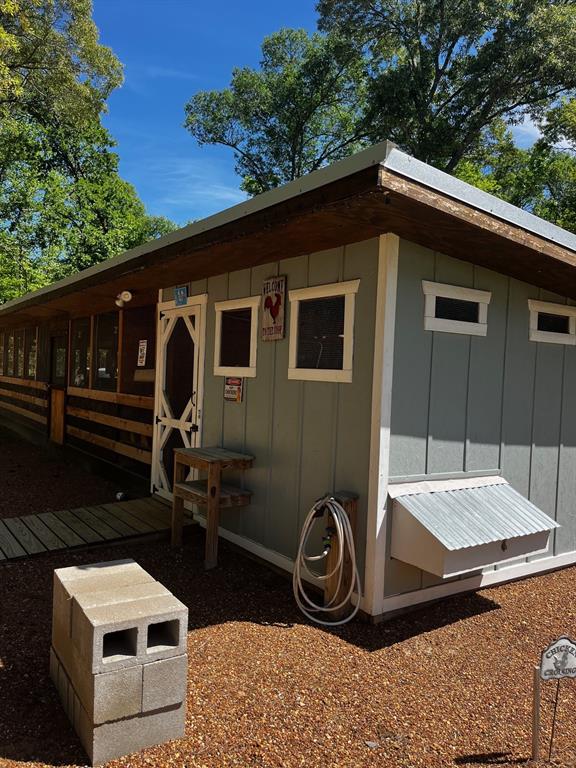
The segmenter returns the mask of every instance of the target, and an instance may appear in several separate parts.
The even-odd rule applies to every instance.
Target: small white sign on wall
[[[146,362],[147,350],[147,340],[139,340],[138,347],[137,367],[145,367]]]
[[[262,294],[262,341],[272,341],[284,339],[285,318],[285,309],[286,275],[266,279],[263,283]]]

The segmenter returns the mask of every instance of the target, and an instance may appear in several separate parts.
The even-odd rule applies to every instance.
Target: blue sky
[[[168,216],[180,225],[216,212],[244,200],[234,168],[232,150],[216,147],[199,147],[183,126],[185,104],[196,91],[227,87],[234,66],[258,66],[262,38],[282,27],[302,27],[312,31],[316,23],[315,0],[291,0],[285,3],[274,0],[221,0],[217,3],[198,0],[94,0],[94,15],[103,43],[110,46],[124,65],[125,84],[112,94],[104,122],[118,143],[121,175],[133,184],[151,214]],[[517,143],[525,147],[534,141],[536,129],[527,123],[514,129]]]
[[[111,47],[124,66],[125,82],[109,99],[109,112],[103,121],[118,143],[121,176],[133,184],[151,214],[166,216],[181,224],[223,209],[242,200],[231,151],[216,147],[199,147],[183,127],[185,102],[197,91],[227,87],[233,66],[258,66],[262,38],[284,26],[315,29],[315,0],[292,0],[288,3],[271,0],[221,0],[217,4],[196,0],[94,0],[94,17],[100,31],[101,42]]]

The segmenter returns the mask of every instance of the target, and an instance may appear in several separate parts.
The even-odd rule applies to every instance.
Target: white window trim
[[[355,305],[355,296],[358,291],[360,283],[360,279],[349,281],[317,286],[289,291],[290,313],[289,358],[288,379],[310,381],[319,381],[341,383],[351,383],[353,374],[353,348]],[[306,300],[335,297],[340,296],[345,296],[344,320],[343,369],[309,369],[297,367],[298,323],[300,302]]]
[[[214,370],[214,376],[234,376],[246,378],[256,378],[258,327],[258,311],[261,300],[261,296],[253,296],[244,298],[218,302],[215,303],[216,322],[215,327]],[[251,308],[250,362],[248,367],[219,366],[221,347],[222,313],[225,311]]]
[[[528,307],[530,312],[529,335],[529,341],[560,344],[565,345],[576,345],[576,307],[533,300],[528,300]],[[540,312],[568,317],[569,319],[569,333],[565,334],[538,330],[538,315]]]
[[[487,315],[488,305],[491,300],[491,292],[422,280],[422,287],[425,298],[424,321],[424,330],[479,336],[487,336]],[[436,300],[437,296],[478,303],[479,307],[478,323],[439,318],[435,317],[436,307]]]

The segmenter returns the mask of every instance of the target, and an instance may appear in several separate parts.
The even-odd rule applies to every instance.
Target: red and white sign
[[[224,399],[227,401],[240,403],[242,402],[243,392],[243,378],[239,377],[225,377],[224,394]]]
[[[263,284],[262,295],[262,341],[269,341],[280,340],[284,338],[285,316],[286,275],[266,279]]]

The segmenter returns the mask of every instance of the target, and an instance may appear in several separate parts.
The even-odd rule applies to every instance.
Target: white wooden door
[[[189,298],[186,306],[175,306],[174,302],[166,302],[158,305],[155,409],[152,472],[152,491],[170,499],[173,479],[173,450],[179,447],[197,447],[200,442],[202,411],[202,393],[204,350],[205,296]]]

